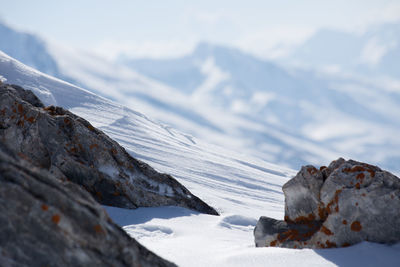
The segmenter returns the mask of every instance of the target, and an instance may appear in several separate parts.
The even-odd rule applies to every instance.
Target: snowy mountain
[[[0,50],[5,52],[12,57],[38,70],[50,75],[61,78],[68,81],[72,81],[74,80],[61,74],[57,63],[53,56],[49,52],[46,42],[35,34],[23,32],[15,29],[9,26],[0,20],[0,36],[2,37],[0,40]]]
[[[87,52],[78,51],[52,43],[46,43],[46,51],[56,63],[60,74],[56,77],[70,81],[98,94],[140,111],[163,123],[167,129],[172,126],[200,139],[269,161],[297,169],[306,163],[323,164],[340,156],[348,157],[376,164],[395,172],[400,172],[398,164],[400,157],[400,142],[396,136],[400,126],[399,86],[384,80],[374,80],[347,75],[329,74],[319,72],[285,68],[272,62],[261,60],[236,49],[201,43],[193,53],[181,58],[165,60],[134,59],[122,57],[116,63]],[[1,38],[0,43],[6,43],[13,39]]]
[[[308,66],[309,67],[322,67],[366,75],[381,76],[387,76],[396,79],[400,79],[400,71],[398,67],[398,63],[400,59],[400,22],[394,23],[379,24],[369,27],[363,32],[346,32],[330,29],[325,29],[319,31],[303,44],[293,51],[286,60],[290,62]]]
[[[252,233],[256,221],[261,214],[283,219],[284,210],[283,195],[280,187],[296,172],[285,168],[204,143],[187,135],[153,121],[142,114],[68,83],[41,73],[24,65],[0,52],[0,73],[10,83],[14,83],[32,90],[46,104],[54,104],[59,105],[83,117],[117,141],[131,154],[154,166],[160,171],[170,173],[197,195],[216,208],[222,216],[213,216],[201,214],[182,208],[175,207],[143,208],[128,210],[106,207],[111,217],[140,242],[161,256],[181,266],[299,266],[300,263],[305,266],[321,265],[326,266],[350,266],[357,264],[364,266],[395,266],[400,260],[400,245],[389,246],[364,242],[353,247],[327,250],[296,250],[277,248],[255,248]]]
[[[46,43],[46,50],[56,62],[60,73],[59,78],[68,77],[68,80],[98,94],[112,99],[146,113],[157,120],[212,143],[243,151],[274,162],[280,162],[288,166],[298,167],[309,160],[324,159],[328,161],[337,155],[325,149],[319,148],[317,144],[301,136],[297,135],[258,119],[241,117],[231,111],[212,106],[201,98],[191,96],[182,92],[178,89],[142,75],[120,63],[111,62],[90,53],[75,50],[51,43]],[[7,39],[1,39],[0,42],[8,42]]]
[[[370,79],[347,75],[330,74],[299,69],[287,69],[273,63],[255,58],[236,49],[206,44],[200,44],[192,54],[182,58],[165,60],[157,60],[145,59],[137,60],[119,59],[122,63],[148,76],[173,86],[195,100],[228,112],[243,120],[259,123],[264,126],[263,132],[268,133],[274,128],[280,137],[286,135],[297,139],[293,147],[306,142],[303,152],[314,145],[326,150],[322,153],[315,152],[311,155],[296,153],[295,157],[311,162],[319,162],[317,158],[322,154],[344,155],[378,163],[390,169],[398,171],[397,162],[400,156],[396,151],[399,146],[395,133],[400,127],[399,111],[400,95],[400,88],[396,85]],[[267,149],[263,150],[263,144],[270,144],[289,149],[269,136],[263,136],[243,126],[242,138],[249,138],[253,147],[267,154]],[[294,167],[297,162],[290,161],[290,157],[267,158],[264,154],[262,157],[277,162],[287,161]]]

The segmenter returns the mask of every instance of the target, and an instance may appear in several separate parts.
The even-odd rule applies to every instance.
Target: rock
[[[0,142],[0,266],[175,266],[175,265],[159,257],[128,236],[124,231],[111,221],[101,206],[84,190],[77,185],[69,182],[63,182],[54,178],[48,171],[34,166],[16,156]]]
[[[284,222],[265,217],[259,219],[254,232],[256,246],[274,246],[294,248],[318,248],[345,247],[362,241],[366,241],[391,244],[400,241],[400,219],[398,215],[400,208],[400,179],[392,174],[377,167],[364,163],[340,158],[332,163],[327,167],[321,167],[319,170],[312,166],[302,167],[298,174],[283,186],[283,191],[285,195],[285,215]]]
[[[33,93],[18,86],[3,84],[0,88],[0,139],[11,151],[35,165],[48,170],[57,178],[63,181],[68,180],[80,185],[93,195],[97,201],[105,205],[127,208],[131,208],[170,205],[180,206],[208,214],[219,215],[214,209],[192,194],[188,190],[169,175],[159,173],[147,164],[132,157],[116,142],[111,139],[101,131],[95,128],[87,121],[60,107],[49,106],[45,107]]]

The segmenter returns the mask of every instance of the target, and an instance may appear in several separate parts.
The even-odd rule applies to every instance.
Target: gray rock
[[[142,246],[111,221],[100,205],[84,190],[77,185],[69,182],[63,182],[54,178],[48,171],[34,166],[16,156],[0,142],[0,265],[5,267],[12,266],[134,266],[175,266],[175,265],[159,257]]]
[[[285,220],[290,221],[294,221],[304,217],[306,220],[319,220],[318,208],[322,205],[321,204],[319,199],[320,189],[324,181],[322,173],[318,171],[315,167],[308,165],[310,166],[303,166],[297,175],[283,186],[282,189],[285,195]]]
[[[392,174],[375,166],[351,160],[346,161],[341,158],[331,163],[328,167],[322,167],[318,170],[311,166],[303,167],[297,175],[283,186],[285,197],[285,216],[284,221],[275,221],[265,217],[261,217],[254,231],[256,246],[275,246],[295,248],[317,248],[344,247],[363,241],[383,243],[392,243],[400,241],[400,219],[398,215],[400,208],[400,179]]]
[[[117,207],[130,208],[169,205],[179,206],[214,215],[219,215],[216,211],[191,193],[171,176],[159,173],[147,164],[132,157],[116,142],[85,120],[60,107],[49,106],[44,108],[42,103],[29,91],[25,90],[18,86],[2,84],[0,88],[0,139],[11,151],[35,165],[47,169],[57,178],[63,181],[67,180],[79,184],[94,196],[96,200],[103,204]]]

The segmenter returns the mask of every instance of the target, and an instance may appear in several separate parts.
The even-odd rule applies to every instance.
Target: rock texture
[[[297,175],[283,186],[283,190],[285,197],[285,217],[283,221],[265,217],[260,218],[254,231],[256,247],[275,246],[293,248],[320,248],[343,247],[365,241],[384,243],[392,243],[400,241],[400,218],[399,214],[400,206],[400,179],[392,174],[375,166],[351,160],[347,161],[341,158],[331,163],[328,167],[321,167],[319,170],[312,166],[304,166]]]
[[[164,266],[176,266],[162,259],[142,246],[111,221],[100,205],[84,190],[75,184],[54,179],[48,171],[34,166],[16,156],[0,142],[0,266],[7,266]]]
[[[218,215],[216,211],[191,193],[173,178],[169,175],[159,173],[148,165],[132,157],[120,146],[101,131],[93,127],[90,123],[66,110],[55,106],[44,107],[40,100],[30,91],[25,90],[19,86],[3,84],[0,87],[0,139],[11,151],[35,165],[48,170],[58,179],[64,181],[71,181],[80,185],[93,195],[98,202],[107,205],[128,208],[168,205],[172,205],[184,207],[204,213]]]

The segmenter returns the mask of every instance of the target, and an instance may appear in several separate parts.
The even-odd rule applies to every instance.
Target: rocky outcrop
[[[62,181],[71,181],[80,185],[93,195],[98,202],[107,205],[128,208],[168,205],[180,206],[204,213],[217,215],[216,211],[191,193],[171,176],[159,173],[145,163],[133,158],[119,145],[101,131],[95,128],[87,121],[62,108],[52,106],[44,107],[40,100],[30,91],[25,90],[19,86],[2,84],[0,88],[0,139],[14,153],[35,165],[48,170],[53,176]]]
[[[126,234],[123,230],[113,223],[99,204],[84,190],[74,183],[58,181],[46,170],[36,167],[14,155],[0,142],[0,266],[176,266],[164,260],[148,250]]]
[[[260,247],[267,246],[275,246],[293,248],[319,248],[344,247],[363,241],[383,243],[392,243],[400,241],[400,218],[399,214],[400,206],[400,179],[392,174],[375,166],[351,160],[347,161],[341,158],[331,163],[328,167],[316,168],[312,166],[304,166],[297,175],[283,186],[283,190],[285,197],[285,216],[283,221],[265,217],[261,217],[256,226],[254,233],[256,246]]]

